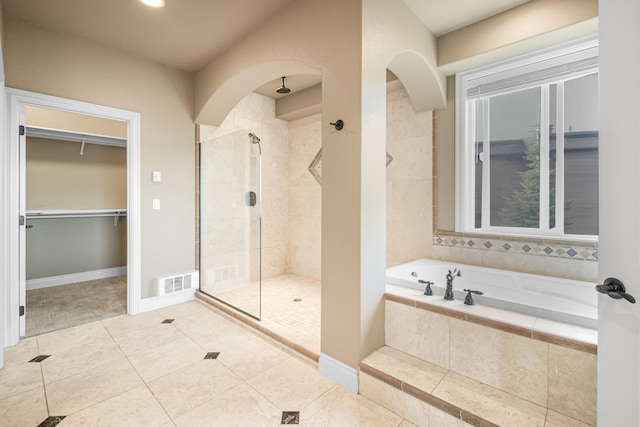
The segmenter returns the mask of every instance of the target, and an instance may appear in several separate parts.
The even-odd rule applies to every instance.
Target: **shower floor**
[[[320,353],[320,302],[321,290],[320,281],[290,274],[286,274],[262,280],[261,301],[261,318],[259,325],[295,343],[316,354]],[[256,285],[248,285],[242,288],[235,289],[216,294],[217,297],[232,305],[238,305],[253,313],[257,313]],[[251,307],[247,305],[247,301],[256,301],[255,306]]]

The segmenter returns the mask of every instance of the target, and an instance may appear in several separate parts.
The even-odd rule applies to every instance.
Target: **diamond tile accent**
[[[49,417],[39,424],[37,427],[54,427],[56,426],[66,418],[66,416],[49,416]]]
[[[174,322],[176,320],[174,319],[166,319],[161,322],[163,324],[170,324]]]
[[[299,424],[299,411],[283,411],[282,415],[281,424],[286,425],[287,425]]]
[[[50,357],[50,355],[39,355],[34,358],[28,361],[30,362],[39,363]]]
[[[481,241],[462,238],[458,235],[440,235],[434,236],[433,245],[454,246],[484,250],[492,250],[519,251],[520,249],[528,255],[556,257],[562,257],[566,259],[576,259],[588,261],[598,261],[598,251],[590,244],[583,246],[578,243],[572,247],[564,247],[560,244],[556,245],[551,243],[545,245],[528,242],[519,242],[517,239],[510,242],[486,239]]]
[[[308,168],[309,171],[319,184],[321,185],[321,181],[322,163],[321,158],[322,160],[322,149],[320,149],[310,164]]]
[[[309,171],[319,184],[322,185],[322,149],[320,149],[308,167]],[[386,166],[388,167],[389,165],[394,159],[387,151],[386,156]]]
[[[220,353],[218,352],[209,352],[205,355],[204,359],[217,359]]]

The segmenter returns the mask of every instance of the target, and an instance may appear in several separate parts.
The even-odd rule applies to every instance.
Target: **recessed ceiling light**
[[[141,0],[139,1],[148,6],[156,8],[160,8],[164,6],[165,5],[165,1],[163,0]]]

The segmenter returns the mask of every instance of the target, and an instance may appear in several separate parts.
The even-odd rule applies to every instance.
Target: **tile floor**
[[[5,350],[5,368],[0,371],[0,426],[159,426],[274,426],[296,422],[304,426],[397,426],[408,427],[412,424],[362,396],[353,394],[319,375],[316,366],[297,357],[197,302],[192,302],[134,316],[124,315],[22,340],[18,345]]]
[[[302,346],[317,354],[320,354],[320,329],[321,287],[320,281],[299,276],[287,274],[263,280],[261,294],[261,325]],[[238,306],[248,312],[257,313],[258,309],[253,302],[256,298],[257,293],[254,286],[247,286],[214,294],[214,295],[227,303]]]

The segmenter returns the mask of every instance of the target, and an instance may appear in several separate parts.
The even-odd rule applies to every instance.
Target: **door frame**
[[[19,122],[19,105],[26,105],[59,110],[127,122],[127,282],[127,314],[138,314],[141,297],[141,242],[140,199],[140,114],[135,112],[6,87],[6,131],[3,149],[0,153],[0,163],[4,170],[2,193],[3,191],[0,233],[4,255],[1,263],[3,274],[0,290],[5,296],[4,312],[5,332],[4,347],[15,345],[20,340],[20,318],[19,311],[21,296],[25,288],[25,280],[20,278],[20,232],[22,228],[18,225],[20,212],[20,165]]]

